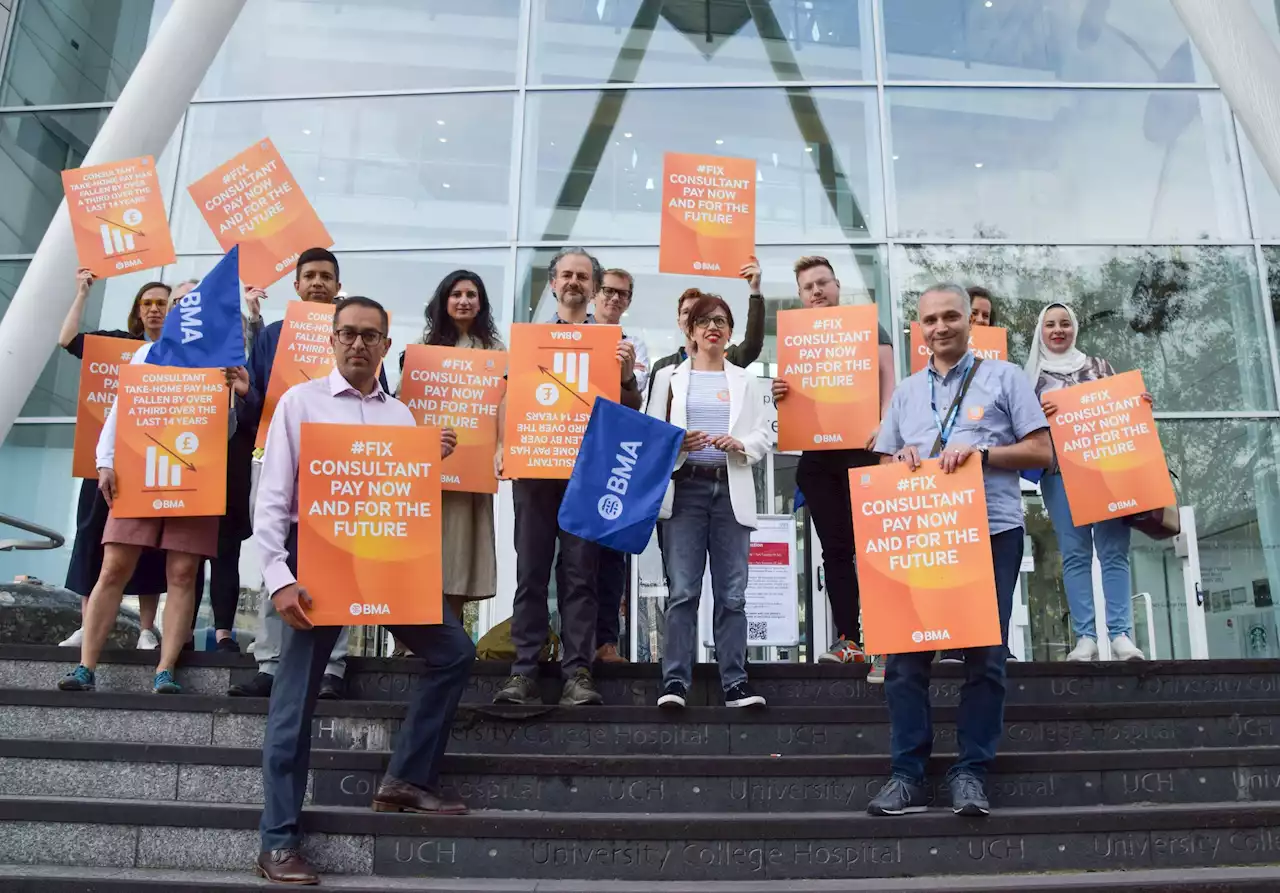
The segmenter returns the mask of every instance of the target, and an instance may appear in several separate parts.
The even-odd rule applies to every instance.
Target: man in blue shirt
[[[948,774],[953,810],[957,815],[984,816],[990,812],[984,786],[986,772],[1002,736],[1008,628],[1023,549],[1023,522],[1019,470],[1047,467],[1053,457],[1046,417],[1022,369],[1000,360],[977,361],[969,347],[970,310],[968,293],[956,284],[938,284],[921,295],[918,314],[924,340],[934,354],[928,367],[903,381],[895,391],[875,445],[883,463],[902,462],[916,469],[923,458],[940,458],[944,475],[971,461],[982,465],[999,614],[1004,644],[963,650],[966,671],[957,718],[959,758]],[[888,656],[885,671],[886,696],[891,716],[892,776],[867,808],[872,815],[898,815],[926,810],[929,800],[924,776],[933,741],[929,684],[933,653],[927,651]]]

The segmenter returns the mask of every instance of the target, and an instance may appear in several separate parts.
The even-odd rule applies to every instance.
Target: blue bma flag
[[[245,365],[244,333],[240,305],[240,285],[238,271],[238,246],[234,246],[197,286],[180,299],[167,315],[161,335],[149,352],[145,362],[156,365],[189,368],[225,368]]]
[[[681,429],[603,398],[597,398],[559,511],[558,521],[561,529],[616,550],[636,554],[644,551],[650,539],[680,450],[684,433]]]

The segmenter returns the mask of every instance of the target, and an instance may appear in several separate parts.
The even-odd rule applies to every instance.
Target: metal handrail
[[[0,514],[0,524],[17,528],[44,538],[43,540],[0,539],[0,552],[23,550],[49,550],[61,548],[65,543],[65,537],[58,532],[5,514]]]

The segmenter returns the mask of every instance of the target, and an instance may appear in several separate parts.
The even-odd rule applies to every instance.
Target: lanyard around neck
[[[940,416],[936,399],[936,380],[938,376],[935,369],[929,371],[930,398],[933,415],[939,431],[939,438],[942,448],[945,448],[953,431],[959,415],[962,401],[959,397],[965,390],[966,378],[974,373],[974,354],[968,353],[962,366],[958,369],[959,375],[959,386],[958,395],[947,412],[945,418]]]

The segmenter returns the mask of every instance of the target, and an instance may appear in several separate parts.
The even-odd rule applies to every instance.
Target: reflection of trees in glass
[[[1050,300],[1069,302],[1081,321],[1080,348],[1087,353],[1106,357],[1119,372],[1139,368],[1160,409],[1172,411],[1210,411],[1275,408],[1275,395],[1251,249],[1245,248],[1196,247],[1116,248],[1112,247],[990,246],[915,246],[904,248],[908,275],[902,294],[904,316],[913,319],[920,290],[937,281],[957,281],[964,285],[981,284],[996,293],[998,324],[1008,327],[1011,361],[1024,363],[1040,309]]]
[[[997,295],[998,324],[1008,327],[1011,360],[1024,363],[1039,311],[1050,299],[1068,301],[1081,319],[1080,349],[1106,358],[1119,370],[1140,369],[1160,408],[1169,411],[1223,411],[1274,408],[1275,399],[1262,304],[1258,297],[1251,248],[1115,248],[1024,246],[912,246],[904,249],[903,317],[914,318],[920,290],[939,280],[984,285]],[[1239,537],[1244,547],[1261,547],[1272,584],[1280,584],[1280,485],[1277,480],[1280,426],[1266,421],[1224,420],[1162,420],[1159,429],[1169,466],[1179,478],[1180,501],[1195,508],[1200,539]],[[1039,509],[1031,508],[1026,518],[1037,569],[1031,576],[1029,605],[1037,642],[1070,640],[1060,616],[1066,610],[1060,582],[1061,565],[1050,525]],[[1280,306],[1280,272],[1271,272],[1272,303]],[[1167,552],[1172,543],[1142,543]]]

